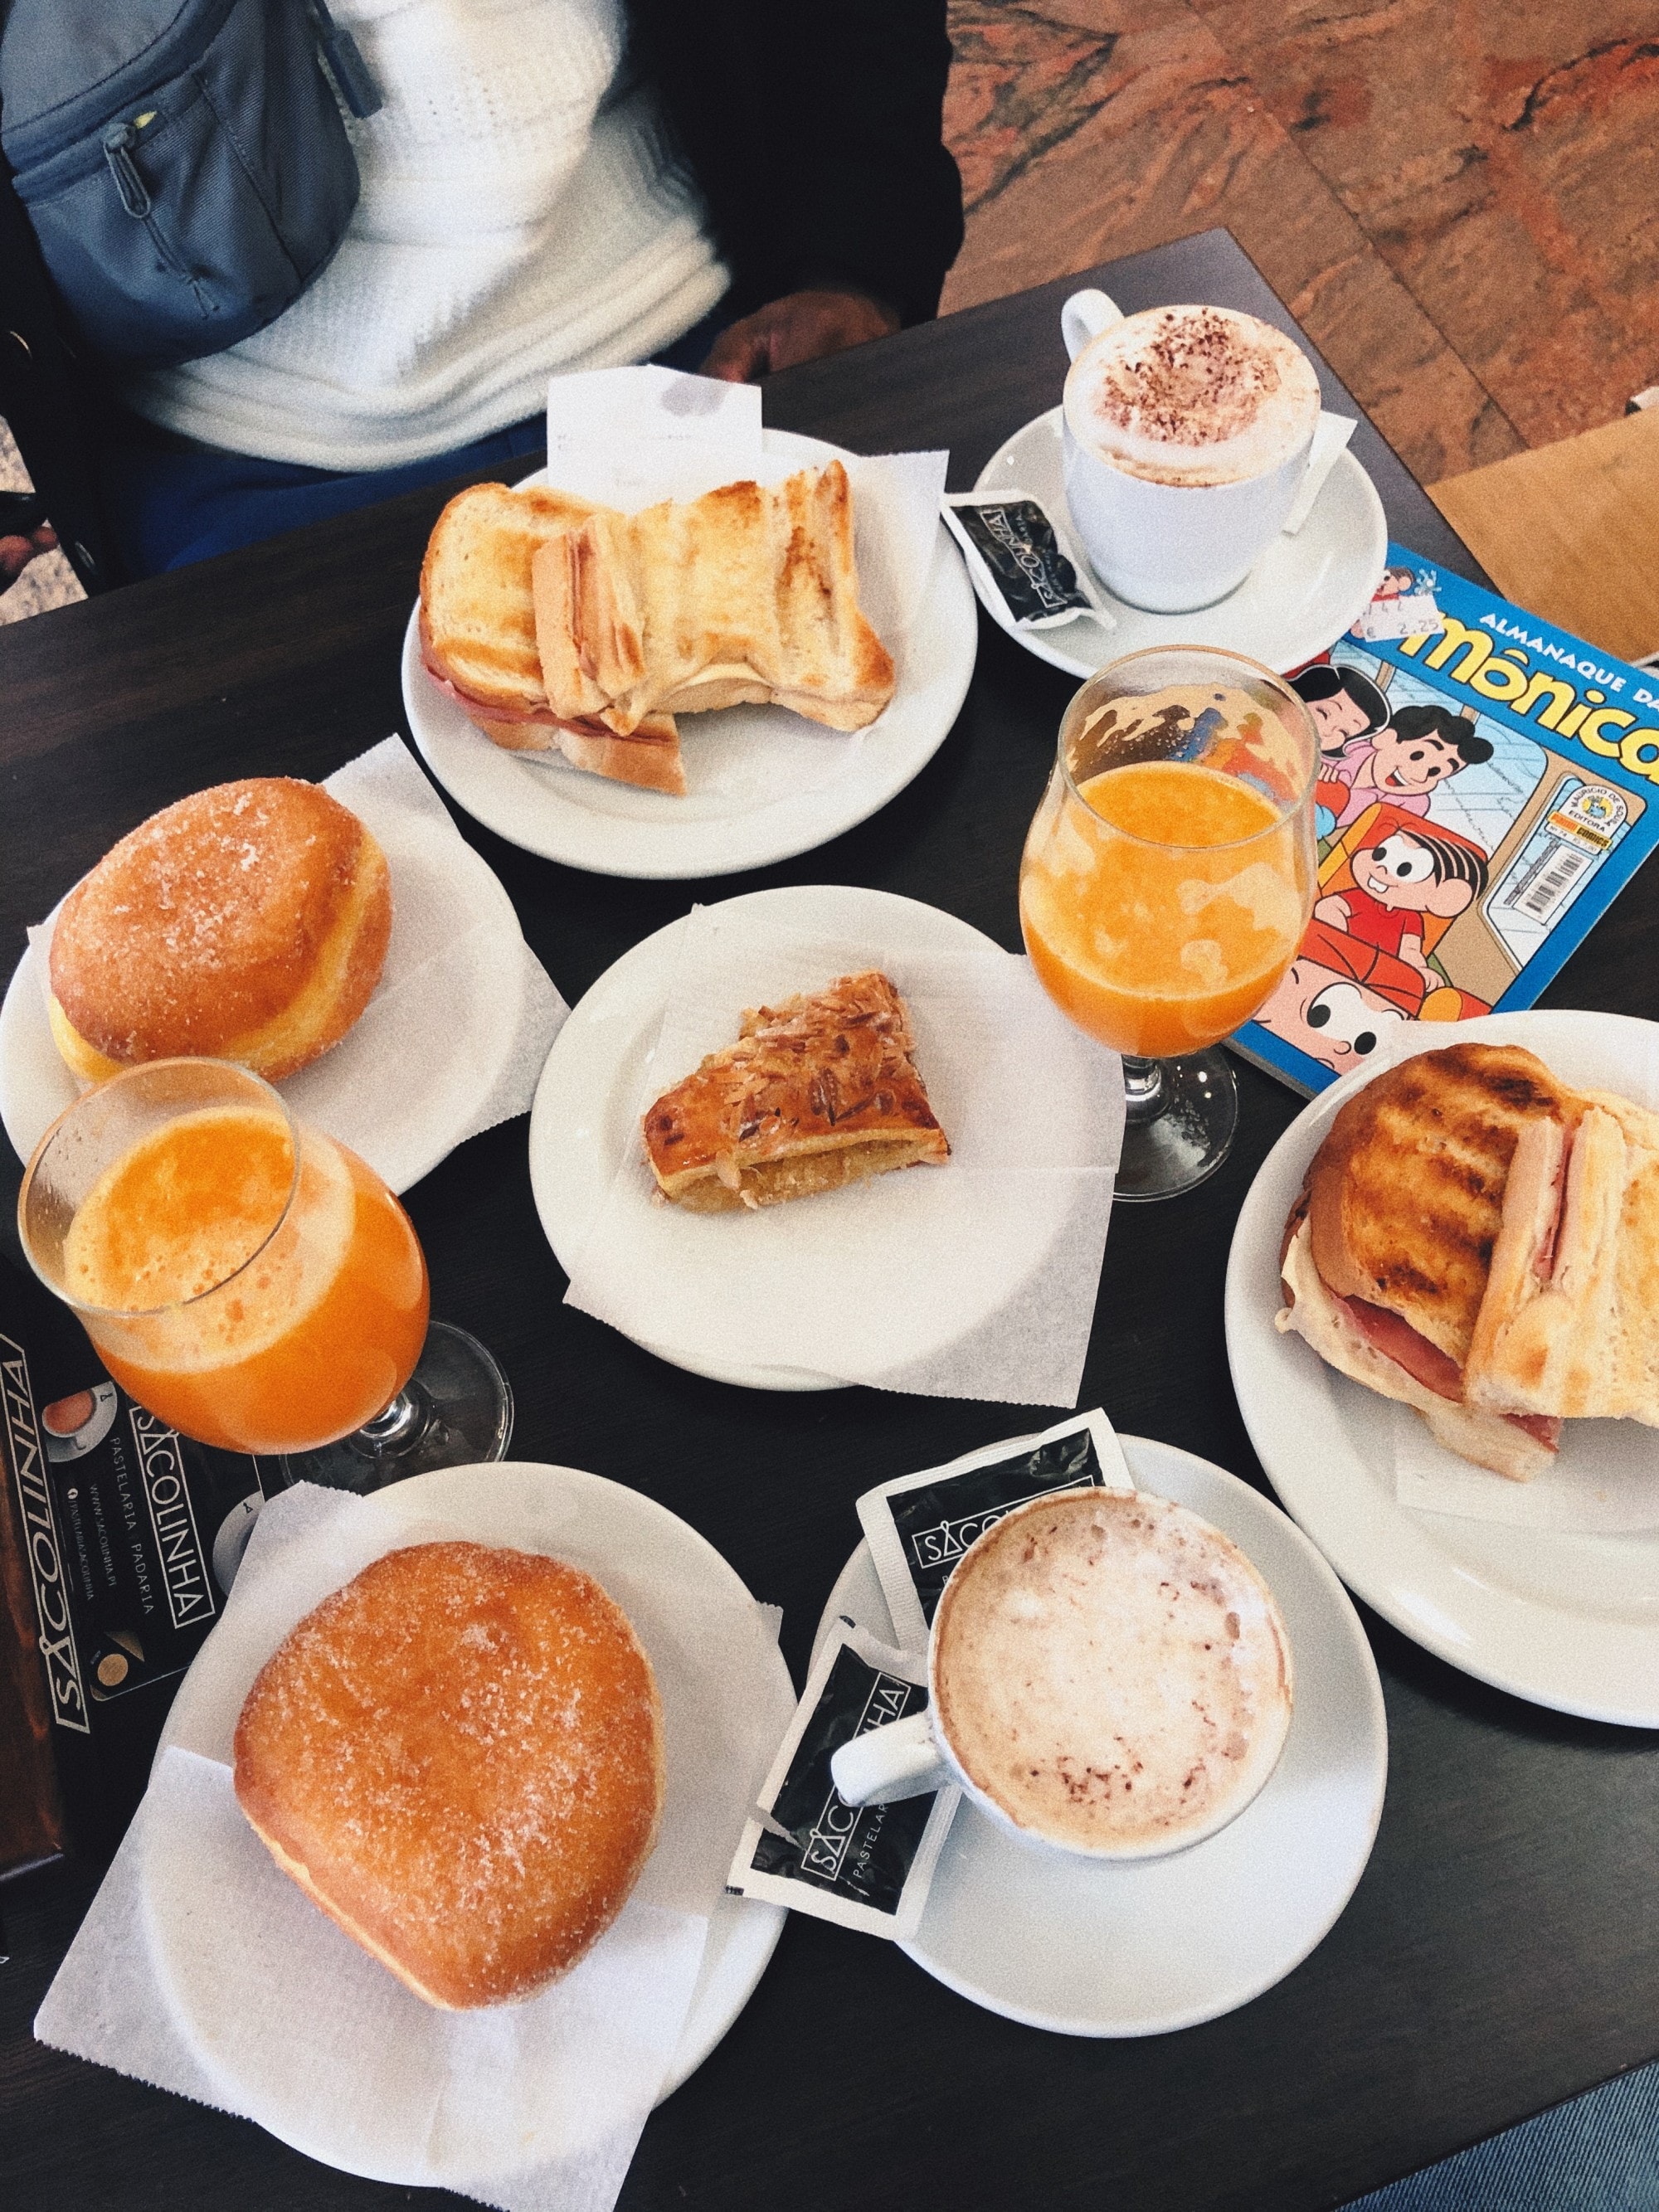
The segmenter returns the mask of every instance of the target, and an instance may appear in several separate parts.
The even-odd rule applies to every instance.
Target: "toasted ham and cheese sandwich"
[[[1565,1146],[1582,1115],[1579,1099],[1532,1054],[1516,1048],[1463,1044],[1415,1056],[1379,1076],[1343,1106],[1314,1159],[1287,1226],[1281,1271],[1287,1301],[1277,1325],[1302,1334],[1328,1363],[1382,1395],[1414,1406],[1449,1449],[1500,1474],[1522,1480],[1547,1466],[1558,1443],[1559,1408],[1522,1405],[1471,1389],[1469,1368],[1504,1221],[1513,1163],[1524,1134],[1546,1124]],[[1532,1203],[1554,1224],[1558,1201],[1528,1188]]]
[[[1466,1370],[1466,1398],[1479,1408],[1574,1418],[1630,1418],[1659,1426],[1659,1117],[1620,1097],[1581,1093],[1576,1126],[1542,1117],[1522,1128],[1511,1163],[1500,1229],[1493,1247],[1486,1293],[1474,1329]]]
[[[542,486],[516,491],[490,482],[470,487],[448,503],[434,527],[422,568],[419,632],[427,671],[491,740],[509,750],[560,750],[574,765],[615,780],[683,796],[686,788],[677,726],[671,714],[647,714],[624,734],[596,720],[560,711],[549,703],[538,646],[532,581],[532,560],[538,548],[605,511],[572,495]]]
[[[776,703],[836,730],[854,731],[874,720],[894,695],[894,664],[859,606],[851,499],[845,468],[837,460],[770,487],[734,482],[689,502],[667,501],[629,517],[599,511],[547,538],[532,561],[536,632],[548,700],[558,714],[592,720],[626,737],[653,714],[687,714],[748,703]]]
[[[914,1059],[914,1041],[907,1010],[892,981],[877,970],[839,978],[821,992],[744,1012],[737,1044],[705,1058],[692,1074],[658,1099],[642,1118],[646,1152],[661,1194],[691,1212],[759,1207],[830,1189],[910,1164],[947,1161],[951,1146],[933,1114]]]

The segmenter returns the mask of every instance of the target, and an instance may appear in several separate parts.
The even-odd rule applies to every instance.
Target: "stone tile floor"
[[[1659,11],[1654,0],[951,0],[955,59],[945,123],[967,188],[968,240],[945,293],[946,312],[1220,223],[1231,228],[1413,470],[1425,483],[1613,419],[1633,392],[1659,381]],[[53,556],[0,600],[0,621],[79,593],[65,564]],[[14,452],[0,440],[0,485],[21,482]]]

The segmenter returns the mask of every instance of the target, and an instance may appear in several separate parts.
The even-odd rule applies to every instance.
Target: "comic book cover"
[[[1291,678],[1318,725],[1322,759],[1315,795],[1319,858],[1316,905],[1297,960],[1256,1018],[1230,1041],[1243,1054],[1308,1094],[1364,1062],[1395,1023],[1441,1023],[1529,1006],[1659,840],[1659,675],[1619,661],[1395,544],[1388,569],[1370,608],[1331,651]]]

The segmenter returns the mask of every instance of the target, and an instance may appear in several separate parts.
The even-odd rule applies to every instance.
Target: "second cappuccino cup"
[[[1087,1490],[1029,1502],[992,1525],[966,1553],[941,1595],[928,1651],[929,1708],[842,1744],[830,1763],[835,1788],[849,1804],[891,1802],[956,1784],[998,1825],[1036,1846],[1101,1859],[1141,1860],[1171,1855],[1218,1832],[1253,1801],[1277,1766],[1291,1722],[1293,1692],[1291,1646],[1279,1608],[1261,1574],[1231,1540],[1183,1505],[1147,1494]]]
[[[1115,598],[1152,612],[1190,611],[1215,603],[1239,586],[1289,518],[1308,465],[1321,408],[1313,365],[1291,339],[1252,316],[1209,307],[1162,307],[1125,318],[1104,293],[1073,294],[1062,310],[1062,331],[1071,359],[1063,411],[1064,474],[1071,520],[1097,574]]]

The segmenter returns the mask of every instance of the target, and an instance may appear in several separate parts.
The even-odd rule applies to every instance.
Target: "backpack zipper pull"
[[[365,119],[380,110],[385,102],[350,31],[336,24],[324,0],[312,0],[311,10],[317,31],[320,52],[348,108],[356,119]]]
[[[138,135],[130,122],[109,125],[102,135],[102,145],[106,159],[125,210],[136,219],[143,220],[151,213],[152,199],[129,150]]]

